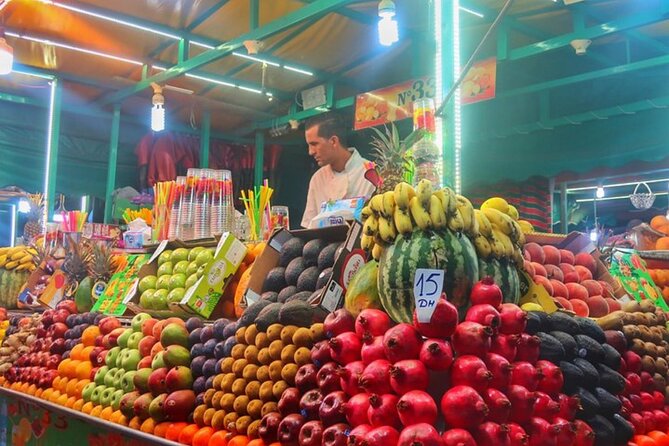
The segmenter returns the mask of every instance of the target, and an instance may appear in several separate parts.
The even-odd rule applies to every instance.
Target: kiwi
[[[253,421],[251,417],[247,415],[245,415],[238,418],[235,423],[235,429],[236,433],[242,435],[246,435],[248,427],[251,423]]]
[[[261,365],[269,365],[270,362],[271,364],[272,359],[270,355],[269,348],[266,347],[261,349],[258,353],[257,360]]]
[[[236,429],[235,424],[240,415],[233,411],[231,412],[226,414],[223,421],[226,430],[231,430]]]
[[[220,402],[222,398],[226,393],[222,391],[217,391],[214,395],[213,397],[210,405],[216,409],[221,409]]]
[[[245,341],[245,334],[246,328],[247,327],[243,326],[239,328],[238,328],[236,332],[236,339],[238,343],[243,344]]]
[[[283,380],[287,382],[289,385],[293,386],[295,383],[295,378],[298,368],[297,364],[287,364],[282,370],[281,376]]]
[[[212,428],[216,430],[223,430],[226,426],[225,422],[225,418],[227,414],[225,410],[217,410],[212,417],[211,424]],[[232,407],[232,403],[231,402],[230,407]]]
[[[244,359],[245,359],[251,364],[253,364],[257,362],[257,358],[259,351],[258,347],[252,344],[249,344],[246,348],[244,352]]]
[[[244,369],[242,375],[242,377],[248,381],[252,381],[252,380],[256,379],[257,369],[259,368],[257,365],[253,364],[248,364]]]
[[[268,340],[271,342],[277,340],[281,338],[281,332],[284,327],[283,326],[283,325],[276,323],[278,324],[273,324],[269,326],[266,332],[267,334]]]
[[[269,373],[271,380],[276,382],[277,381],[281,379],[281,371],[283,368],[284,364],[279,360],[274,360],[269,366]]]
[[[227,374],[223,375],[223,379],[221,382],[221,390],[225,392],[231,392],[234,381],[237,379],[236,375],[233,373],[225,373]]]
[[[257,419],[253,421],[248,425],[246,433],[247,437],[252,438],[258,438],[259,434],[259,428],[261,424],[261,419]]]
[[[255,341],[255,346],[259,349],[261,349],[269,346],[270,342],[267,333],[263,332],[259,332],[256,336]]]
[[[245,379],[241,378],[237,378],[233,383],[232,389],[232,393],[236,396],[238,396],[244,394],[247,383]]]
[[[226,393],[221,399],[219,403],[220,404],[220,408],[225,411],[228,412],[233,410],[233,404],[236,398],[236,395],[232,393]]]
[[[262,408],[261,412],[261,416],[263,417],[269,413],[276,412],[278,411],[278,406],[276,402],[271,401],[269,402],[265,402]]]
[[[283,380],[282,380],[275,382],[272,389],[273,395],[276,400],[280,399],[283,393],[289,386],[287,382]]]
[[[244,352],[246,348],[246,345],[242,344],[236,344],[232,349],[231,353],[231,357],[237,360],[243,358],[244,358]]]
[[[247,384],[245,391],[246,396],[247,396],[252,400],[256,399],[259,397],[259,393],[261,384],[259,381],[252,381]]]
[[[225,376],[224,374],[220,373],[214,377],[212,384],[212,388],[216,390],[221,390],[221,384]]]
[[[242,358],[241,359],[237,359],[233,365],[232,371],[237,377],[241,377],[243,373],[244,368],[248,365],[248,361],[246,359]]]
[[[313,344],[311,332],[310,328],[301,327],[296,330],[292,338],[292,342],[295,346],[300,347],[306,347],[311,348]]]
[[[298,347],[294,345],[286,345],[283,349],[280,357],[281,361],[285,364],[289,364],[293,362],[295,353],[296,352]]]
[[[222,373],[226,374],[232,372],[232,367],[235,361],[235,359],[231,357],[228,357],[223,359],[220,363],[220,373]]]
[[[207,408],[203,415],[203,425],[207,426],[211,426],[212,424],[213,418],[217,410],[213,408]]]
[[[281,339],[285,346],[291,343],[292,343],[292,338],[295,332],[297,331],[298,327],[293,325],[288,325],[283,328],[281,332]]]
[[[254,345],[255,341],[255,338],[258,332],[258,330],[255,324],[252,324],[247,327],[246,328],[244,334],[244,342],[248,345]]]
[[[197,406],[193,412],[193,422],[199,425],[204,425],[204,413],[206,412],[207,408],[208,407],[204,404],[200,404],[202,405]]]
[[[269,349],[269,354],[271,359],[273,360],[277,360],[281,358],[281,353],[284,347],[284,343],[280,340],[275,340],[270,344]]]
[[[246,415],[246,410],[249,402],[249,398],[244,394],[242,395],[238,395],[233,404],[233,410],[236,412],[241,415]]]
[[[252,399],[248,404],[246,410],[249,416],[250,416],[254,419],[259,419],[261,414],[263,403],[261,400],[257,399]]]
[[[259,397],[262,401],[266,403],[274,400],[273,391],[273,381],[266,381],[261,384],[259,391]]]
[[[324,327],[324,323],[315,323],[310,327],[312,342],[316,343],[324,339],[325,339]]]
[[[215,396],[216,390],[214,389],[209,389],[205,392],[204,397],[204,402],[207,406],[211,406],[211,404],[214,394]]]
[[[270,379],[269,366],[267,365],[262,365],[257,369],[256,374],[256,378],[260,383],[271,380]]]
[[[294,356],[294,360],[296,365],[301,366],[307,364],[311,362],[311,350],[306,347],[301,347],[296,350]]]

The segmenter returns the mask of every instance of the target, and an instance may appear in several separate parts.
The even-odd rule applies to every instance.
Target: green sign
[[[650,300],[665,311],[669,311],[669,307],[665,301],[659,289],[655,284],[648,271],[644,260],[635,252],[631,252],[615,251],[612,257],[610,271],[611,275],[618,279],[627,293],[639,302],[644,299]]]

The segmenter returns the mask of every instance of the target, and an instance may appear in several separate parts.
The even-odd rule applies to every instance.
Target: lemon
[[[503,213],[508,215],[509,211],[509,205],[507,201],[503,198],[499,197],[492,197],[484,202],[481,206],[481,209],[490,208],[495,209]]]
[[[545,311],[542,306],[536,303],[530,302],[526,303],[521,306],[521,309],[527,312],[532,311],[540,311],[544,312]]]
[[[516,207],[512,205],[508,205],[508,211],[507,215],[513,219],[513,220],[518,221],[519,219],[519,215],[518,211]]]

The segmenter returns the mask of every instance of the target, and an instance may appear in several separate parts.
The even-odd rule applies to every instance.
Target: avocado
[[[280,303],[273,303],[263,308],[255,319],[255,323],[258,330],[262,332],[266,331],[269,326],[273,324],[278,323],[279,317],[279,313],[284,304]]]
[[[322,271],[333,266],[336,259],[336,254],[340,244],[339,242],[335,242],[327,245],[319,254],[317,264],[319,271]]]
[[[601,415],[594,415],[585,419],[585,420],[592,429],[595,434],[595,446],[611,446],[617,444],[615,441],[615,427],[611,422]]]
[[[525,332],[529,334],[533,335],[543,330],[542,323],[542,319],[541,314],[545,315],[546,313],[534,311],[527,312],[527,323]]]
[[[541,342],[540,347],[540,359],[548,360],[554,363],[558,363],[565,357],[565,353],[564,349],[562,345],[557,339],[550,335],[543,332],[539,332],[535,335],[540,338]]]
[[[634,428],[622,415],[618,414],[614,414],[612,418],[609,420],[613,426],[615,430],[615,444],[626,445],[632,438],[634,434]]]
[[[304,241],[297,237],[293,237],[293,238],[284,243],[281,248],[279,266],[286,267],[291,261],[297,257],[301,256],[304,248]]]
[[[602,347],[604,351],[604,355],[602,363],[606,365],[614,370],[619,370],[621,363],[621,356],[619,352],[613,347],[609,344],[603,344]]]
[[[582,383],[583,383],[584,375],[583,371],[578,367],[570,362],[564,361],[560,361],[559,366],[562,372],[564,381],[564,392],[567,393],[575,392]]]
[[[565,354],[566,359],[570,359],[576,356],[577,350],[577,344],[574,338],[570,334],[560,331],[551,331],[549,334],[558,340],[562,344]]]
[[[320,273],[317,280],[316,287],[318,289],[325,287],[332,275],[332,268],[326,268]]]
[[[284,304],[279,313],[279,323],[283,325],[294,325],[300,327],[311,327],[314,311],[312,306],[300,300],[295,300],[288,303]]]
[[[285,279],[285,267],[276,267],[270,270],[263,284],[263,292],[270,291],[278,292],[286,286]]]
[[[296,293],[297,293],[297,289],[295,285],[291,285],[284,288],[279,292],[278,297],[278,302],[286,302],[286,300]]]
[[[271,302],[277,302],[278,300],[278,293],[274,291],[266,291],[268,292],[264,292],[261,296],[261,299],[270,301]]]
[[[592,417],[596,415],[600,412],[601,408],[599,403],[596,397],[590,392],[580,386],[575,393],[580,399],[580,408],[577,414],[579,418],[588,418]]]
[[[297,283],[297,291],[308,291],[312,292],[316,289],[317,285],[319,272],[317,266],[312,266],[303,271],[299,277]]]
[[[285,273],[285,280],[287,285],[297,285],[298,278],[302,273],[306,269],[303,257],[297,257],[290,262],[286,268]]]
[[[568,333],[573,335],[580,334],[580,327],[578,323],[575,318],[564,313],[558,311],[548,315],[548,321],[550,329],[549,331],[559,331]]]
[[[584,377],[583,376],[582,386],[586,387],[591,389],[599,385],[599,374],[593,365],[588,361],[584,359],[580,358],[576,358],[571,362],[575,365],[580,368],[583,373]]]
[[[261,299],[257,302],[246,308],[243,313],[238,322],[238,327],[245,327],[254,323],[256,318],[263,308],[273,303],[269,301]]]
[[[600,344],[604,344],[606,341],[605,333],[599,325],[590,318],[576,317],[578,323],[580,328],[580,334],[586,335],[593,339]]]
[[[309,296],[310,298],[313,293],[310,291],[303,291],[295,293],[286,300],[286,303],[291,302],[297,300],[305,302],[308,302]]]
[[[591,363],[596,364],[602,361],[604,357],[604,350],[601,344],[589,336],[585,335],[577,335],[573,337],[576,341],[578,350],[577,355],[590,361]]]
[[[621,401],[615,396],[603,388],[599,387],[594,388],[594,395],[597,399],[601,408],[602,414],[609,416],[619,412],[622,407]]]
[[[622,375],[611,368],[604,364],[597,364],[596,368],[599,374],[599,378],[600,386],[605,389],[609,392],[613,394],[618,394],[624,390],[626,381]]]
[[[327,242],[322,239],[314,239],[306,243],[303,248],[302,255],[304,258],[305,265],[308,267],[317,266],[318,264],[318,258],[322,250],[327,246]]]

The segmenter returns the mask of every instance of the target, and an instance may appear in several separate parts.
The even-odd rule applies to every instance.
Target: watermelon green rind
[[[520,283],[517,270],[514,265],[505,260],[489,259],[479,259],[479,277],[481,278],[488,276],[492,277],[495,282],[500,288],[504,297],[504,302],[518,304],[520,297]]]
[[[468,238],[460,233],[457,234],[447,231],[443,235],[446,240],[447,246],[451,246],[452,250],[448,257],[448,263],[446,269],[445,286],[444,290],[449,301],[455,305],[462,314],[470,305],[469,297],[473,286],[478,280],[479,273],[478,259],[474,246]]]

